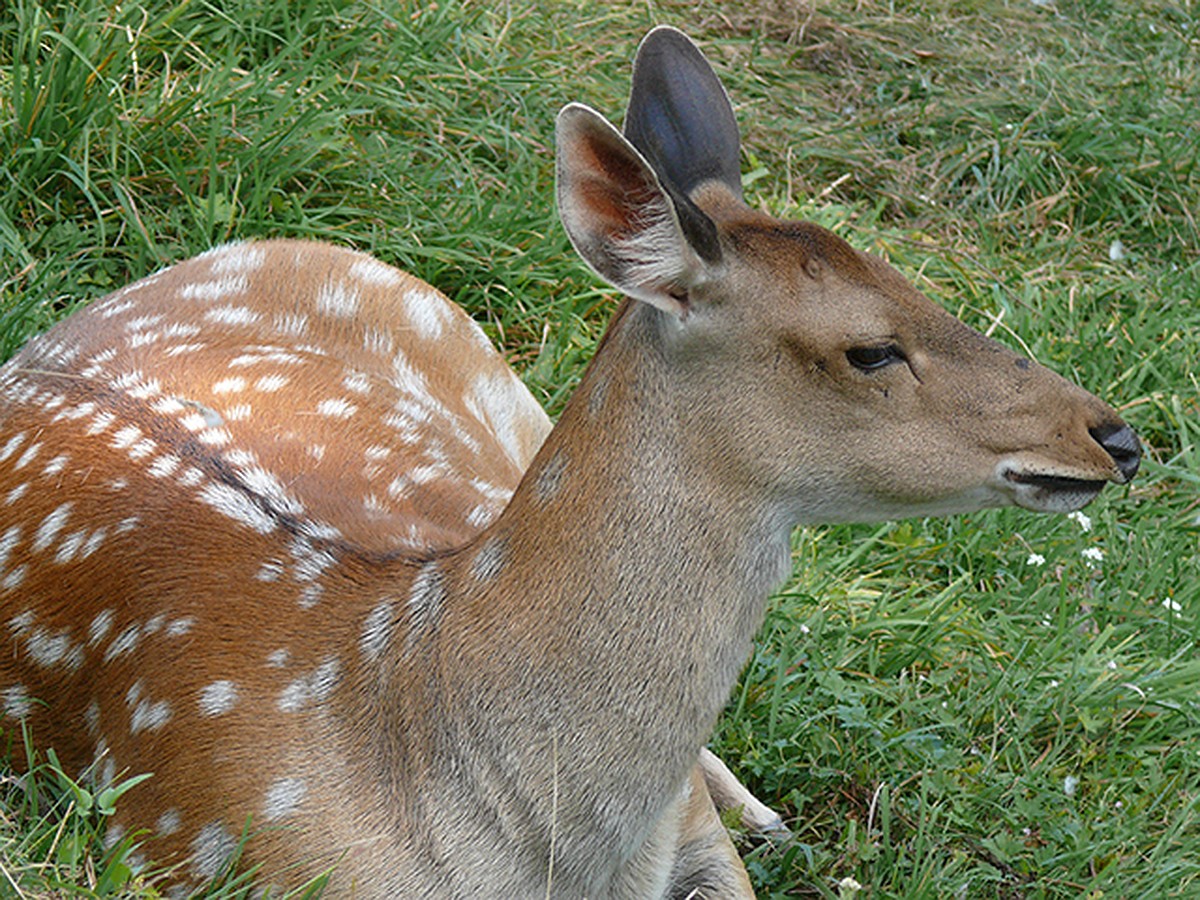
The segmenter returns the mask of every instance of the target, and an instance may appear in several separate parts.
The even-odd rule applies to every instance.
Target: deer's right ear
[[[679,317],[687,315],[690,290],[707,279],[708,265],[690,244],[680,224],[676,206],[645,159],[611,124],[595,111],[578,103],[564,107],[557,119],[557,198],[561,220],[577,252],[599,276],[626,294]]]

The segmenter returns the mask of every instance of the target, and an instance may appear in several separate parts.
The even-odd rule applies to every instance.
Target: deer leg
[[[681,825],[672,868],[669,888],[665,896],[674,900],[753,900],[755,895],[742,861],[718,814],[706,785],[701,766],[697,765],[692,771],[681,811]]]
[[[749,831],[769,837],[785,838],[791,835],[779,814],[764,804],[749,791],[717,756],[704,747],[701,751],[697,768],[702,775],[709,795],[718,811],[739,810],[741,824]]]

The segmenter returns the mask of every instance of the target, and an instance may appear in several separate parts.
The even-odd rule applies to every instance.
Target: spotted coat
[[[436,618],[444,587],[429,557],[465,542],[498,514],[550,427],[547,417],[472,320],[429,285],[358,253],[300,241],[227,245],[137,282],[59,324],[0,369],[0,470],[8,487],[0,500],[0,608],[9,651],[0,657],[0,701],[8,729],[24,723],[38,748],[53,746],[70,774],[103,786],[126,774],[155,773],[137,789],[138,809],[156,809],[153,821],[113,820],[113,840],[130,828],[149,828],[146,850],[157,860],[184,860],[177,893],[220,873],[251,815],[261,859],[296,826],[312,827],[307,810],[337,806],[339,762],[351,751],[327,724],[343,714],[337,698],[347,684],[372,677],[369,668],[390,644],[399,615],[412,618],[406,640],[413,645]],[[362,602],[326,599],[329,587],[354,582]],[[206,786],[176,797],[164,787],[181,782]],[[484,577],[499,563],[493,547],[479,563]],[[150,574],[141,567],[167,558],[181,561]],[[80,626],[78,608],[96,611]],[[294,741],[297,720],[308,740]]]

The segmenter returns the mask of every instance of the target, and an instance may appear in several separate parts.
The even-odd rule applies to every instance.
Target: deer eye
[[[894,344],[885,344],[849,348],[846,352],[847,361],[853,366],[863,372],[869,372],[881,369],[895,362],[903,361],[905,357],[900,348]]]

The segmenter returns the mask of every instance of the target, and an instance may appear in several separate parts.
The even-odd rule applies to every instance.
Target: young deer
[[[296,884],[327,870],[337,897],[749,897],[751,890],[700,776],[717,768],[701,751],[750,647],[768,591],[788,574],[790,530],[799,523],[872,520],[1015,504],[1037,511],[1072,511],[1138,469],[1138,439],[1105,402],[971,330],[918,293],[892,268],[815,225],[774,220],[742,203],[735,117],[714,72],[682,33],[659,27],[639,49],[624,137],[591,109],[571,104],[558,117],[558,196],[562,219],[579,253],[627,298],[556,428],[465,314],[426,284],[357,253],[298,241],[225,246],[140,281],[66,319],[0,369],[0,626],[9,636],[0,671],[5,730],[105,784],[120,772],[154,774],[123,797],[111,836],[144,828],[143,852],[176,867],[179,895],[221,872],[249,822],[245,857],[266,884]]]

